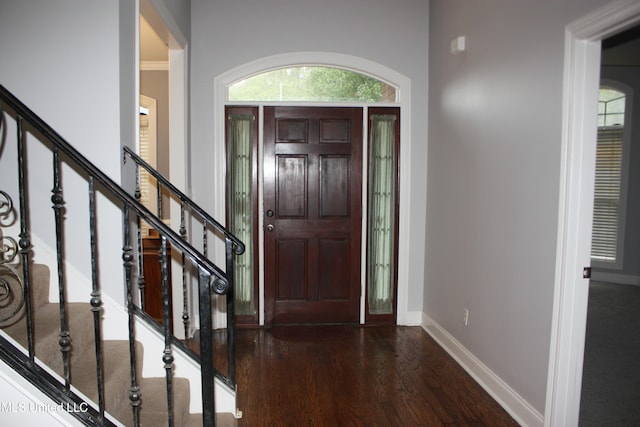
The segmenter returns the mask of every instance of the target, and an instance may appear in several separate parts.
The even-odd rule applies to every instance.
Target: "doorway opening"
[[[247,255],[236,262],[236,323],[255,323],[257,319],[258,271],[264,274],[263,310],[266,324],[331,323],[359,323],[363,313],[365,323],[396,323],[397,301],[398,209],[399,205],[398,180],[400,144],[400,111],[398,107],[311,107],[289,106],[238,107],[228,106],[227,110],[227,221],[235,235],[242,236],[247,245]],[[257,116],[262,117],[263,129],[258,129]],[[257,253],[262,253],[264,262],[259,264]],[[263,206],[263,215],[258,214],[258,205]],[[258,203],[258,187],[263,201]],[[262,135],[258,150],[258,132]],[[259,228],[257,218],[264,224]]]
[[[640,355],[640,340],[637,334],[640,317],[640,260],[637,255],[640,242],[633,231],[637,225],[638,167],[640,160],[637,156],[640,137],[636,130],[638,121],[634,106],[637,102],[635,95],[640,89],[640,25],[603,40],[601,58],[593,225],[591,259],[592,272],[589,289],[580,408],[579,425],[631,425],[640,424],[640,414],[634,396],[640,376],[637,360]]]
[[[155,99],[156,120],[153,129],[155,133],[155,148],[146,151],[142,140],[138,140],[138,153],[145,161],[156,166],[157,170],[183,192],[188,193],[186,174],[188,167],[186,154],[188,149],[186,103],[187,87],[187,40],[167,11],[156,9],[150,0],[140,0],[138,42],[139,61],[138,66],[138,89],[141,107],[145,107],[144,103],[147,98]],[[157,187],[153,181],[149,179],[148,184],[149,207],[152,212],[156,212],[164,222],[171,224],[172,228],[178,229],[180,224],[180,203],[171,200],[166,194],[157,194]],[[182,304],[185,297],[180,286],[173,286],[171,297],[175,304]],[[181,270],[174,259],[170,283],[181,283]],[[182,322],[180,313],[176,309],[173,321],[177,325]],[[193,295],[187,293],[186,297],[190,300],[188,306],[193,307]],[[140,127],[140,136],[152,129]],[[180,339],[182,333],[187,333],[178,328],[175,333]],[[154,125],[143,118],[141,125]],[[197,325],[197,316],[191,324]],[[152,241],[155,236],[149,236]],[[147,286],[154,285],[147,282]]]
[[[562,425],[573,426],[578,425],[586,324],[589,267],[591,263],[591,240],[593,212],[597,117],[597,94],[600,83],[599,76],[601,40],[630,28],[640,21],[640,2],[614,2],[574,22],[566,27],[563,121],[557,257],[547,394],[544,426]]]

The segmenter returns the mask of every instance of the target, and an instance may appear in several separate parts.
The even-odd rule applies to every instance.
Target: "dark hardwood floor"
[[[238,389],[237,403],[244,416],[238,422],[238,426],[256,427],[263,426],[337,426],[518,426],[515,421],[450,357],[419,327],[295,326],[266,329],[238,329],[236,336]]]

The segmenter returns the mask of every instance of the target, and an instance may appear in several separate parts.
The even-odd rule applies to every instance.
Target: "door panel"
[[[360,293],[362,131],[362,108],[349,108],[265,107],[264,159],[265,247],[265,323],[354,323],[359,321]]]

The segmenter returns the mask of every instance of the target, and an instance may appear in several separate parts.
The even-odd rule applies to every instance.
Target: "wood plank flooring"
[[[238,422],[238,426],[254,427],[345,426],[517,426],[516,422],[451,358],[419,327],[296,326],[265,329],[238,329],[236,336],[238,389],[237,403],[244,416]]]

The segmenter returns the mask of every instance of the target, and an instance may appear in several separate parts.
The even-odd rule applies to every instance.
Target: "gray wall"
[[[429,132],[427,220],[424,311],[540,412],[544,412],[551,326],[557,239],[565,26],[604,4],[606,0],[528,1],[489,0],[432,0],[430,28]],[[450,42],[459,35],[466,35],[467,51],[457,57],[450,54]],[[469,325],[464,327],[463,311],[467,307],[470,312]]]
[[[121,100],[120,96],[122,66],[126,68],[125,59],[121,57],[120,17],[119,2],[107,2],[27,0],[23,1],[1,1],[0,11],[0,83],[10,90],[90,160],[116,181],[120,182]],[[66,258],[90,279],[87,185],[71,168],[64,168],[62,178],[66,212]],[[34,138],[29,137],[29,154],[32,166],[29,176],[32,214],[32,234],[46,243],[51,248],[55,248],[51,203],[51,155],[41,151]],[[101,269],[103,289],[115,299],[123,301],[124,294],[121,276],[113,277],[113,271],[122,272],[121,247],[121,232],[114,232],[114,227],[119,227],[121,213],[106,200],[99,198],[99,204],[107,209],[101,212],[98,232],[102,263]],[[16,162],[10,150],[15,145],[14,134],[10,134],[0,160],[0,183],[7,186],[16,181]],[[36,260],[42,259],[43,251],[42,247],[34,249]]]
[[[135,55],[135,2],[129,0],[103,1],[68,0],[64,2],[42,0],[0,1],[0,83],[17,96],[90,160],[117,182],[133,181],[132,177],[121,175],[121,144],[135,146],[135,122],[139,114],[135,109],[137,97]],[[63,171],[64,193],[68,233],[66,257],[86,277],[90,278],[88,219],[87,214],[87,184],[68,168]],[[115,299],[125,301],[121,275],[122,267],[121,211],[99,197],[98,204],[108,208],[99,215],[98,239],[103,263],[100,268],[103,291]],[[35,141],[29,144],[31,161],[35,164],[30,177],[32,192],[32,232],[54,249],[55,241],[52,235],[51,184],[47,184],[41,189],[36,189],[36,184],[49,181],[52,173],[50,155],[40,152]],[[183,0],[148,0],[158,6],[160,14],[186,34],[190,34],[190,2]],[[14,201],[18,201],[17,188],[12,186],[17,177],[14,141],[0,148],[0,186],[10,188]],[[11,121],[6,134],[14,137]]]

